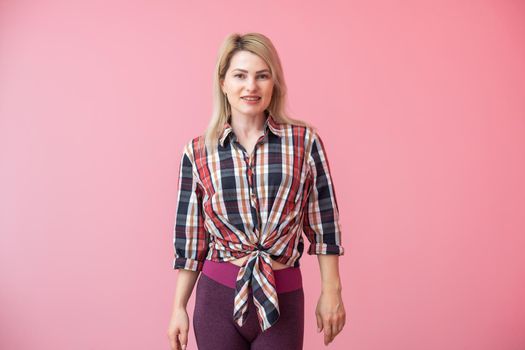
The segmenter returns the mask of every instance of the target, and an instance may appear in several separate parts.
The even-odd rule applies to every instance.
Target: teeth
[[[254,101],[257,100],[261,99],[258,97],[253,98],[255,97],[243,97],[243,99],[248,100]]]

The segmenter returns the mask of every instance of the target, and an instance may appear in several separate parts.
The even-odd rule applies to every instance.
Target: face
[[[270,105],[274,82],[268,66],[262,58],[248,51],[238,51],[232,57],[224,79],[221,83],[221,88],[223,92],[227,94],[227,98],[231,106],[232,116],[253,117],[264,114],[264,110]],[[253,96],[259,97],[249,100],[246,96]]]

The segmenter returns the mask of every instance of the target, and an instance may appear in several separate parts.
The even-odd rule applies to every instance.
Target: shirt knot
[[[246,259],[239,271],[236,282],[233,316],[235,322],[241,327],[245,322],[248,315],[248,296],[250,292],[253,296],[253,300],[255,305],[258,310],[257,314],[262,331],[266,330],[276,323],[279,317],[279,307],[275,281],[270,255],[260,243],[255,246],[248,259]]]

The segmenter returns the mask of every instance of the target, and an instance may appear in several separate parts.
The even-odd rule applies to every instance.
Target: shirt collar
[[[283,128],[281,124],[276,122],[272,115],[268,112],[264,125],[264,129],[266,134],[268,128],[272,133],[280,137],[283,136]],[[222,129],[219,140],[220,145],[224,148],[224,143],[228,136],[233,134],[233,128],[229,122],[225,122]]]

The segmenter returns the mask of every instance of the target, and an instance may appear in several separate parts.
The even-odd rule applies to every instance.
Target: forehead
[[[269,69],[269,68],[265,61],[259,56],[251,52],[242,50],[244,51],[239,51],[234,54],[231,59],[230,64],[229,71],[237,68],[242,69],[250,71],[256,71],[264,69]]]

